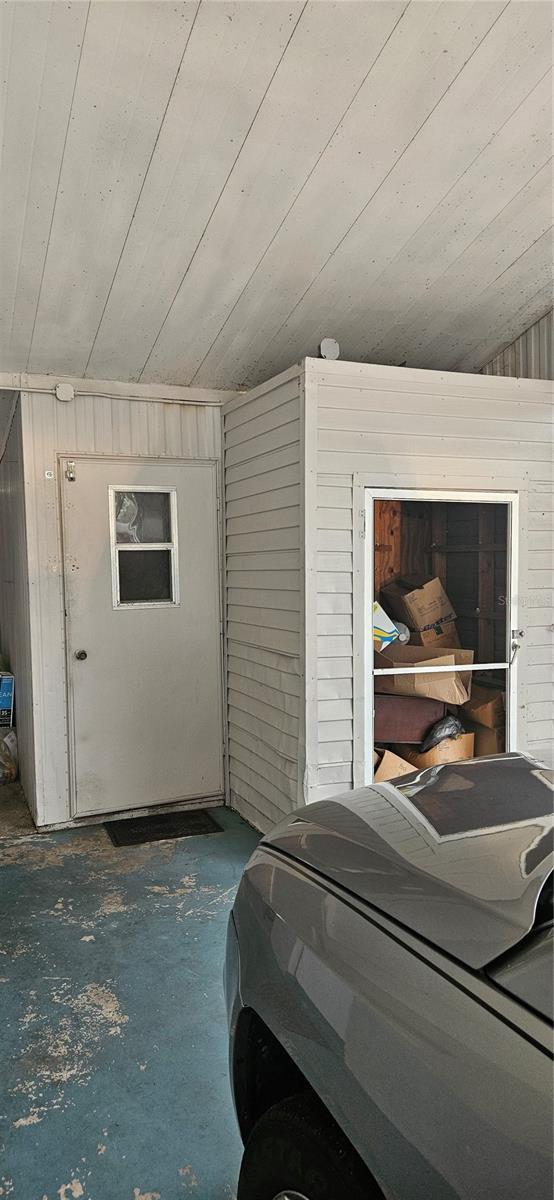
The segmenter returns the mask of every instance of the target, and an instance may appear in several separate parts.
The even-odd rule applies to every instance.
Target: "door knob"
[[[87,652],[84,650],[77,650],[75,653],[75,658],[78,660],[83,661],[87,659]]]

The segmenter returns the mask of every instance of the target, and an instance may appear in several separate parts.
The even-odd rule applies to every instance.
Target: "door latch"
[[[75,481],[76,477],[76,465],[74,460],[67,461],[65,473],[67,480],[71,482]]]
[[[521,645],[521,639],[523,639],[525,635],[525,631],[522,629],[512,629],[511,634],[511,651],[510,666],[511,666]]]

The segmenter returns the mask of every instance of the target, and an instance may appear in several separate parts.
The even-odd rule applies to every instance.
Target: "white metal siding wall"
[[[554,379],[554,309],[552,309],[526,330],[523,334],[497,354],[482,370],[482,374],[549,380]]]
[[[50,393],[22,393],[22,416],[28,543],[37,783],[37,824],[50,824],[69,820],[68,756],[64,638],[63,571],[58,500],[58,455],[106,455],[219,460],[221,452],[221,420],[218,408],[80,394],[69,404],[61,403]],[[46,479],[46,471],[54,471],[55,479]]]
[[[527,650],[527,662],[523,679],[524,687],[522,699],[526,706],[528,747],[532,754],[551,763],[554,755],[554,544],[553,480],[531,480],[529,490],[529,547],[528,551],[527,604],[521,611],[521,625],[526,628]]]
[[[553,659],[552,584],[553,555],[551,470],[552,388],[546,383],[343,363],[324,364],[308,359],[306,368],[317,403],[317,424],[318,508],[313,517],[318,558],[317,604],[318,618],[317,666],[318,686],[316,763],[308,761],[309,799],[317,799],[352,785],[353,733],[353,488],[356,473],[369,474],[375,486],[520,490],[520,623],[527,628],[519,665],[519,720],[525,745],[540,757],[551,756],[554,731],[551,676]],[[308,710],[307,743],[310,747],[316,716]]]
[[[298,804],[298,767],[302,725],[302,578],[301,417],[300,373],[299,368],[227,403],[224,412],[226,517],[227,663],[230,803],[256,827],[265,830]]]
[[[0,466],[0,647],[15,675],[16,697],[16,715],[21,781],[31,809],[35,813],[33,718],[29,605],[24,489],[23,484],[24,474],[21,429],[21,406],[18,402]]]

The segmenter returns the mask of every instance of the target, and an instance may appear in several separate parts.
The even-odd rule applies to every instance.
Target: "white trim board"
[[[25,372],[0,372],[0,389],[54,394],[56,384],[67,384],[73,387],[76,395],[87,395],[91,396],[179,403],[221,406],[241,393],[234,390],[227,390],[171,385],[129,383],[111,380],[100,380],[60,375],[29,374]]]

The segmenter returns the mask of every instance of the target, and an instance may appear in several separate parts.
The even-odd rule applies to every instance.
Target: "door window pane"
[[[170,506],[170,494],[166,492],[140,491],[115,491],[116,539],[118,544],[133,543],[168,543],[172,541]]]
[[[129,552],[122,550],[118,552],[119,590],[120,603],[124,604],[172,601],[171,564],[171,549],[145,550]]]

